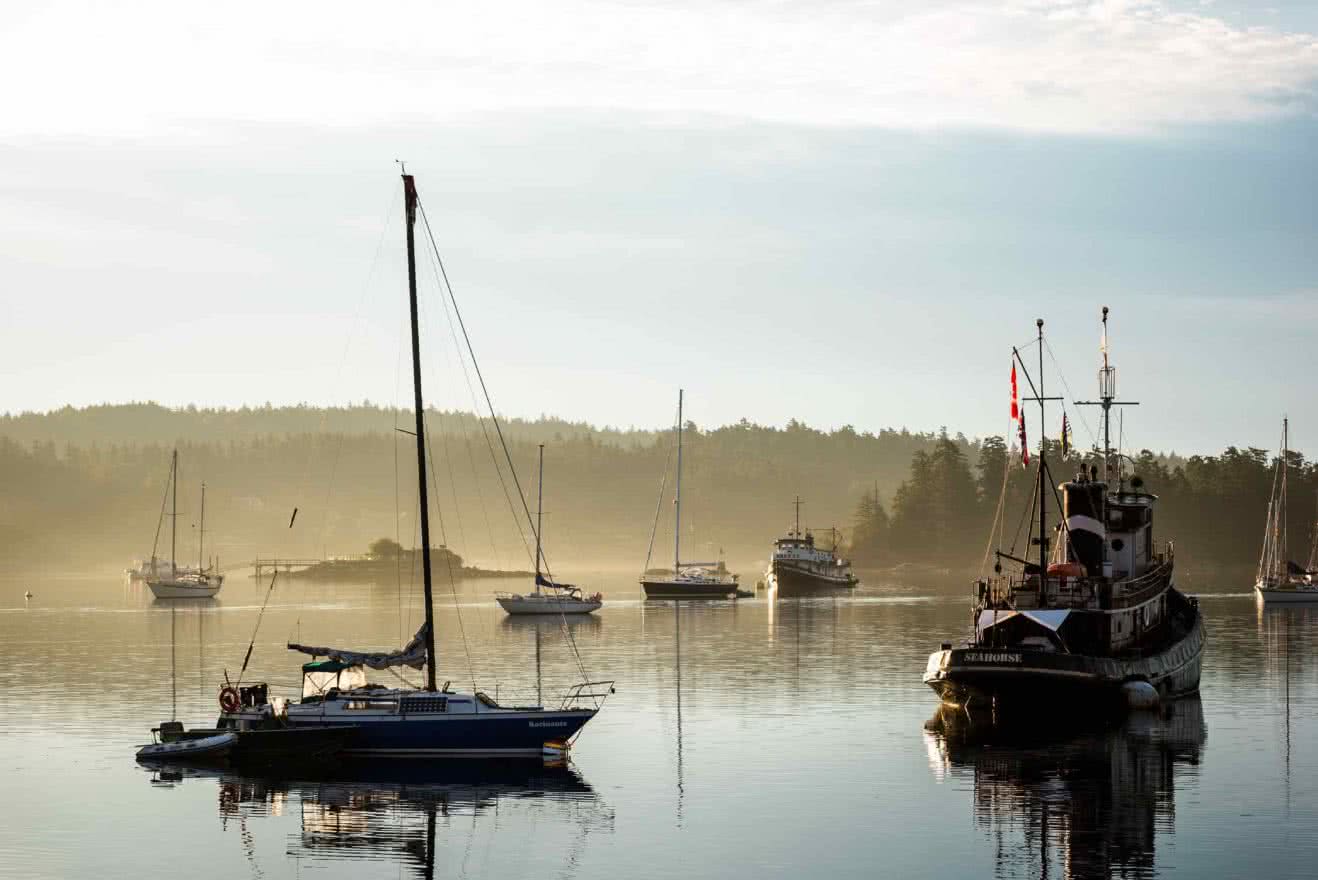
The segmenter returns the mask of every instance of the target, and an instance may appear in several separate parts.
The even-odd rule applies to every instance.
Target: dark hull
[[[853,589],[856,585],[856,581],[853,577],[840,578],[828,577],[778,562],[772,564],[773,583],[779,596],[802,596],[831,593]]]
[[[713,584],[709,585],[680,583],[657,579],[641,581],[647,599],[723,599],[735,597],[738,587],[734,584]]]
[[[356,738],[357,730],[355,726],[340,725],[311,728],[286,727],[266,729],[250,729],[239,731],[237,740],[228,756],[232,762],[259,764],[267,763],[314,762],[337,756]],[[218,729],[196,729],[186,732],[185,738],[209,736],[229,731]]]
[[[344,754],[373,754],[387,756],[461,755],[482,756],[540,756],[545,742],[567,740],[575,734],[597,713],[593,710],[514,712],[485,715],[423,715],[363,717],[355,726],[356,731],[344,750]],[[325,729],[334,725],[312,715],[298,718],[290,717],[289,724],[298,729],[315,728]]]
[[[941,650],[930,656],[924,680],[947,703],[974,709],[1089,709],[1104,710],[1123,706],[1122,685],[1134,681],[1144,681],[1155,687],[1162,699],[1174,699],[1198,692],[1205,639],[1201,613],[1193,602],[1182,599],[1186,603],[1181,624],[1163,647],[1138,656],[1105,657],[1014,648],[972,647]]]

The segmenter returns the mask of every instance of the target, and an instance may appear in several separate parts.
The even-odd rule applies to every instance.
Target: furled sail
[[[401,666],[407,666],[418,669],[425,665],[426,655],[426,636],[428,624],[423,624],[411,641],[401,650],[390,652],[362,652],[344,649],[303,645],[288,643],[288,649],[319,657],[326,657],[350,665],[362,665],[379,670]]]
[[[576,589],[575,585],[562,583],[556,583],[538,574],[536,576],[536,583],[538,586],[562,590],[569,590]]]

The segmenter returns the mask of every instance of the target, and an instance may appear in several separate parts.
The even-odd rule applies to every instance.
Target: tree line
[[[1028,545],[1032,525],[1037,536],[1037,524],[1029,521],[1037,469],[1024,467],[1002,436],[984,438],[972,459],[963,446],[943,435],[913,454],[908,473],[892,493],[887,507],[875,489],[862,493],[854,514],[850,553],[858,564],[876,566],[913,562],[956,568],[979,565],[994,548],[1026,557],[1034,552]],[[1154,523],[1155,541],[1174,540],[1179,558],[1190,565],[1252,566],[1258,558],[1267,508],[1273,492],[1278,456],[1263,449],[1230,447],[1218,456],[1168,457],[1146,449],[1121,462],[1126,480],[1139,476],[1145,490],[1159,496]],[[1307,562],[1318,516],[1318,466],[1291,450],[1287,458],[1290,559]],[[1094,455],[1063,457],[1060,443],[1050,441],[1046,448],[1052,485],[1068,480],[1084,468],[1102,465]],[[1048,493],[1049,533],[1059,520],[1059,493]]]

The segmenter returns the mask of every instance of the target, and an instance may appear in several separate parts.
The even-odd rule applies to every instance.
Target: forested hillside
[[[172,449],[181,452],[179,556],[195,555],[199,485],[207,483],[207,546],[226,566],[258,556],[318,557],[360,553],[375,538],[391,537],[407,548],[415,545],[415,455],[408,429],[412,415],[366,404],[349,408],[166,409],[148,403],[0,417],[0,543],[5,567],[76,564],[123,565],[152,551]],[[688,423],[684,437],[683,546],[686,559],[724,556],[750,579],[790,520],[794,495],[804,498],[803,523],[817,529],[842,526],[844,541],[859,564],[885,566],[911,561],[961,569],[980,564],[1005,481],[1006,492],[996,545],[1024,551],[1032,472],[1024,470],[1001,437],[974,440],[944,433],[821,431],[794,422],[781,429],[742,422],[714,429]],[[534,509],[536,443],[545,443],[545,536],[548,559],[558,567],[619,566],[640,570],[650,543],[661,482],[667,488],[659,513],[652,565],[666,564],[672,556],[672,431],[602,429],[545,418],[503,423],[522,491]],[[1262,449],[1229,449],[1218,456],[1174,458],[1143,451],[1125,466],[1161,497],[1156,528],[1158,541],[1174,537],[1184,566],[1250,565],[1256,556],[1273,476],[1273,456]],[[529,568],[521,501],[490,424],[467,413],[430,412],[435,537],[476,567]],[[1307,560],[1318,478],[1300,453],[1291,453],[1291,555]],[[1056,482],[1071,476],[1081,459],[1063,461],[1055,448],[1049,453]]]

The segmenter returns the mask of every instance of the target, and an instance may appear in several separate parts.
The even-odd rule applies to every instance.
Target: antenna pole
[[[418,464],[418,499],[419,503],[426,632],[426,691],[436,691],[436,671],[435,642],[427,487],[427,477],[424,430],[424,406],[422,388],[414,234],[417,204],[417,194],[412,174],[403,174],[404,200],[413,371],[417,460]]]
[[[799,538],[801,535],[800,518],[799,513],[802,502],[798,494],[794,500],[795,514],[795,536]]]

